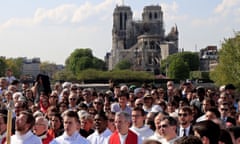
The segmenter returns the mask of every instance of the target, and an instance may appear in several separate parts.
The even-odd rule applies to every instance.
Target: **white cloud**
[[[53,9],[48,9],[41,8],[37,9],[34,15],[34,22],[39,23],[43,22],[44,21],[48,21],[46,20],[56,23],[62,23],[68,21],[73,14],[77,7],[76,5],[70,4],[63,4],[65,5],[61,5]]]
[[[100,20],[104,20],[108,19],[110,14],[111,14],[110,10],[112,10],[112,4],[116,2],[113,0],[106,0],[101,3],[94,5],[89,2],[85,2],[84,4],[79,6],[72,4],[64,4],[56,7],[52,9],[38,8],[33,15],[33,17],[25,18],[11,18],[5,22],[1,24],[0,25],[0,31],[8,28],[15,27],[27,27],[39,24],[46,23],[58,24],[67,23],[79,23],[86,19],[90,17],[93,17],[98,15]],[[99,15],[103,14],[100,17]]]
[[[100,13],[108,10],[112,8],[111,7],[113,3],[113,1],[111,0],[105,0],[104,2],[97,5],[92,5],[91,3],[87,2],[83,5],[81,6],[75,11],[71,20],[71,22],[76,23],[80,22],[91,16],[98,15]]]
[[[233,9],[240,6],[240,1],[238,0],[222,0],[222,1],[219,5],[218,4],[214,10],[215,13],[217,14],[221,14],[223,16],[229,15],[228,14],[233,12],[235,10]]]
[[[185,14],[186,15],[180,15],[179,12],[179,4],[178,6],[177,2],[174,1],[170,4],[165,3],[161,4],[161,5],[164,15],[164,21],[168,22],[172,22],[176,23],[178,21],[185,20],[189,17]]]
[[[25,27],[29,27],[33,25],[33,23],[32,19],[27,18],[23,19],[17,18],[10,18],[10,19],[5,22],[6,23],[0,24],[0,31],[6,29],[10,28],[11,27],[18,27],[16,26]]]

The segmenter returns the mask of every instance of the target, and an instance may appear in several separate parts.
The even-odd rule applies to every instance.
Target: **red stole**
[[[138,142],[138,137],[135,133],[130,130],[128,130],[128,134],[126,140],[125,139],[125,144],[137,144]],[[109,143],[110,144],[120,144],[120,140],[119,135],[117,131],[116,131],[110,136]]]

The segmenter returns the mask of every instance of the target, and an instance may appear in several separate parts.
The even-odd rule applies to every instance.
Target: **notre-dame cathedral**
[[[113,17],[112,40],[112,47],[111,52],[106,55],[106,61],[108,64],[108,69],[113,70],[116,64],[123,60],[127,60],[132,63],[132,70],[157,72],[160,68],[160,61],[166,58],[167,56],[178,52],[178,31],[177,26],[173,26],[170,32],[166,36],[165,33],[163,17],[161,6],[157,5],[145,6],[143,10],[142,16],[142,20],[139,21],[133,20],[133,14],[129,6],[122,5],[118,6],[114,9]]]

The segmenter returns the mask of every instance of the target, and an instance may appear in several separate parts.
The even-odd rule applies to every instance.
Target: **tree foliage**
[[[215,69],[215,70],[210,73],[210,77],[217,85],[228,84],[226,83],[231,83],[237,86],[238,88],[240,85],[240,60],[239,62],[240,56],[240,32],[234,34],[236,35],[232,38],[225,39],[223,43],[222,42],[222,47],[219,52],[219,63]]]
[[[46,74],[46,75],[50,76],[51,79],[53,75],[53,74],[57,72],[58,69],[56,64],[54,63],[52,63],[48,61],[43,61],[45,62],[41,62],[40,66],[40,70],[42,74]]]
[[[5,74],[5,73],[7,66],[5,59],[5,58],[0,57],[0,77],[4,76]]]
[[[137,81],[152,80],[154,79],[154,75],[151,73],[138,71],[124,70],[105,71],[98,70],[94,69],[89,69],[83,70],[79,73],[75,75],[72,72],[65,69],[65,70],[57,72],[54,74],[53,79],[56,81],[62,80],[69,81],[76,81],[80,82],[85,81],[93,81],[102,80],[106,81],[110,79],[117,80],[134,81],[139,80]]]
[[[11,69],[13,73],[14,76],[18,78],[19,78],[22,72],[23,58],[10,58],[4,59],[6,58],[0,58],[0,64],[1,70],[0,74],[1,73],[0,75],[2,76],[6,75],[5,74],[6,69]]]
[[[168,58],[162,61],[161,64],[161,73],[165,74],[167,70],[170,77],[171,76],[170,78],[174,78],[179,79],[185,78],[183,77],[189,78],[189,73],[190,71],[194,71],[199,69],[199,57],[197,53],[191,52],[180,52],[182,53],[178,53],[168,56]],[[174,66],[176,66],[180,67],[180,65],[184,67],[185,71],[184,76],[176,76],[178,75],[177,73],[181,71],[176,67],[175,69]],[[170,67],[171,65],[171,69]]]
[[[52,77],[54,81],[72,81],[76,80],[76,76],[70,71],[65,69],[60,71],[59,71],[55,73],[54,73]]]
[[[169,66],[168,73],[167,71],[168,75],[167,76],[172,79],[178,79],[183,80],[189,78],[189,75],[190,69],[187,63],[185,62],[184,62],[183,58],[179,57],[178,57],[172,61],[171,62]]]
[[[131,69],[132,65],[132,63],[128,60],[123,60],[118,63],[116,65],[114,69],[117,70],[124,70]]]
[[[209,79],[209,72],[207,71],[191,71],[190,73],[190,77],[188,78],[193,79]]]
[[[66,69],[70,71],[74,74],[76,74],[82,71],[83,70],[91,68],[96,69],[103,70],[105,66],[105,62],[93,56],[92,51],[93,50],[86,48],[88,49],[77,49],[73,52],[71,54],[67,59],[65,63],[66,65]]]

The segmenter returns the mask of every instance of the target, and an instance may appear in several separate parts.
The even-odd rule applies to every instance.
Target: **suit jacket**
[[[224,122],[226,125],[226,122],[229,122],[233,124],[234,125],[236,125],[236,120],[234,118],[230,117],[226,117],[225,121]]]
[[[193,127],[194,126],[190,125],[189,133],[186,133],[186,136],[193,135],[194,135]],[[180,129],[182,128],[178,127],[177,128],[177,134],[180,138]]]

